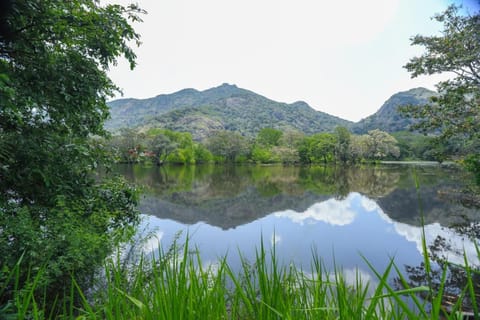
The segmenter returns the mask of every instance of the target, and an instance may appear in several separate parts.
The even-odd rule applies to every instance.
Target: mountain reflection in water
[[[238,251],[251,260],[262,239],[268,247],[275,243],[278,256],[283,261],[309,268],[313,247],[324,260],[327,267],[333,267],[333,255],[336,265],[343,266],[345,274],[358,268],[367,278],[370,273],[360,254],[364,256],[380,271],[389,264],[389,258],[394,257],[398,266],[418,266],[422,261],[422,211],[427,246],[436,245],[436,254],[444,256],[452,262],[462,263],[464,249],[472,264],[478,264],[474,244],[478,240],[467,237],[461,230],[478,225],[480,218],[479,210],[443,199],[441,195],[448,191],[461,189],[466,179],[458,169],[436,166],[426,166],[418,167],[389,165],[376,167],[307,167],[257,166],[201,166],[159,167],[121,166],[117,169],[129,179],[144,187],[144,191],[139,209],[148,216],[150,227],[156,227],[160,243],[168,247],[179,230],[188,230],[192,242],[199,248],[204,262],[213,262],[228,253],[229,260],[232,264],[239,263]],[[420,184],[419,190],[415,188],[414,173]],[[438,249],[438,238],[447,240]]]

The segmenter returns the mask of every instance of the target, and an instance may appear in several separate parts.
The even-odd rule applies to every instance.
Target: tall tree
[[[339,126],[335,128],[334,134],[336,138],[336,154],[337,160],[339,160],[344,163],[345,163],[349,160],[350,156],[350,142],[351,134],[349,130],[345,127],[341,126]]]
[[[466,139],[475,139],[479,137],[480,113],[480,12],[463,16],[459,14],[459,8],[451,5],[446,11],[435,16],[436,20],[444,25],[441,35],[435,36],[426,36],[418,35],[412,38],[412,45],[419,45],[424,47],[425,51],[421,56],[412,58],[405,68],[411,72],[412,77],[435,74],[448,73],[454,76],[450,79],[437,84],[438,96],[433,97],[430,104],[421,107],[409,106],[403,111],[421,121],[412,128],[431,132],[435,131],[441,133],[440,138],[444,140],[454,136],[459,136]]]
[[[173,152],[178,148],[178,144],[174,141],[168,136],[162,133],[160,133],[153,137],[149,142],[149,150],[153,152],[155,155],[157,165],[163,164],[169,155]]]
[[[261,129],[257,136],[256,141],[259,144],[263,146],[269,147],[274,146],[278,146],[283,133],[282,131],[276,129],[270,128],[264,128],[262,129]]]
[[[351,136],[350,151],[349,150],[351,161],[354,163],[368,158],[368,154],[370,137],[369,136],[365,134],[366,135],[353,135]]]
[[[452,79],[437,84],[438,96],[432,98],[431,103],[421,108],[411,106],[404,108],[404,112],[421,120],[414,128],[429,131],[434,130],[441,133],[436,141],[435,151],[440,149],[440,153],[436,152],[435,158],[441,160],[445,157],[444,146],[448,141],[453,139],[457,141],[464,140],[460,144],[467,145],[480,137],[479,129],[480,123],[480,12],[464,16],[460,15],[457,7],[451,5],[444,13],[435,16],[436,20],[444,24],[441,36],[425,36],[417,35],[413,39],[411,44],[425,46],[425,52],[422,56],[412,58],[405,67],[412,73],[412,77],[427,74],[443,73],[447,72],[454,75]],[[480,156],[478,148],[465,158],[466,168],[475,174],[477,183],[480,184]]]
[[[398,158],[400,154],[400,150],[397,145],[397,140],[392,136],[386,132],[376,129],[368,132],[367,136],[368,138],[367,142],[368,148],[368,153],[369,158],[376,160],[383,159],[389,157]]]
[[[329,161],[334,159],[336,144],[336,137],[329,133],[319,133],[311,136],[311,156],[318,162],[321,158],[325,164]]]
[[[2,20],[0,32],[0,189],[0,244],[1,268],[8,271],[21,257],[26,265],[19,274],[19,286],[29,279],[27,271],[45,267],[40,283],[45,284],[45,299],[51,299],[52,305],[63,286],[71,282],[71,275],[75,274],[81,284],[90,279],[89,275],[98,265],[120,233],[118,228],[136,220],[134,191],[118,180],[99,183],[94,179],[95,169],[106,157],[89,140],[92,135],[104,135],[103,122],[109,115],[106,101],[117,89],[105,72],[123,55],[133,68],[135,64],[135,54],[129,46],[130,41],[139,42],[139,36],[129,24],[133,21],[138,21],[141,11],[137,6],[102,5],[96,0],[17,0],[9,1],[7,9],[2,11]],[[0,301],[0,306],[11,298],[12,291],[6,290]]]
[[[239,134],[235,132],[223,130],[216,132],[211,136],[207,139],[206,144],[207,147],[214,155],[222,157],[229,162],[234,162],[237,156],[245,154],[248,150],[248,146],[247,142],[244,137]]]

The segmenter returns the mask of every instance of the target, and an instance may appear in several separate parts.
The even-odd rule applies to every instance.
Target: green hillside
[[[410,125],[412,124],[414,120],[403,116],[397,110],[399,106],[410,105],[423,105],[428,103],[430,97],[434,96],[436,92],[423,88],[415,88],[410,90],[394,94],[385,102],[377,112],[372,115],[367,117],[356,123],[351,128],[352,132],[357,133],[365,133],[370,130],[377,129],[388,132],[394,132],[408,130]]]
[[[290,104],[274,101],[248,90],[242,89],[234,85],[224,84],[217,87],[201,91],[193,89],[186,89],[170,94],[164,94],[148,99],[121,99],[109,102],[111,118],[106,124],[106,128],[112,132],[125,127],[143,129],[155,127],[186,132],[191,132],[196,140],[201,140],[216,130],[225,130],[236,131],[247,137],[254,137],[262,128],[269,127],[283,130],[297,130],[307,134],[312,134],[320,132],[331,132],[337,126],[346,126],[354,133],[360,134],[376,129],[388,132],[394,132],[407,130],[414,120],[406,118],[398,112],[397,107],[404,105],[424,105],[435,92],[424,88],[417,88],[394,94],[386,101],[376,113],[355,123],[313,109],[306,103],[301,101]]]
[[[196,139],[201,139],[208,136],[209,132],[216,130],[226,130],[237,131],[246,136],[254,136],[261,128],[270,127],[282,130],[297,130],[309,134],[326,131],[331,131],[337,126],[352,126],[352,122],[315,110],[304,102],[296,102],[291,104],[276,102],[250,91],[239,88],[234,85],[224,84],[204,91],[198,91],[194,89],[185,89],[175,93],[142,100],[134,99],[122,99],[110,102],[111,118],[106,125],[107,129],[113,131],[123,127],[143,128],[158,127],[179,131],[191,132]]]

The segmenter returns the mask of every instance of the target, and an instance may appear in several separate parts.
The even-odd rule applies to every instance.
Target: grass
[[[261,243],[251,264],[243,257],[240,271],[234,271],[223,256],[215,265],[205,265],[202,261],[199,252],[190,246],[188,240],[181,246],[176,241],[167,252],[160,249],[152,256],[141,256],[135,264],[125,268],[118,256],[106,262],[101,284],[88,296],[73,279],[70,292],[66,293],[72,299],[66,299],[58,314],[48,314],[45,310],[50,309],[34,294],[40,285],[37,280],[40,275],[31,279],[31,285],[18,291],[17,298],[8,305],[0,308],[0,319],[131,319],[433,319],[462,319],[463,300],[469,298],[472,305],[472,319],[480,319],[478,310],[474,279],[478,272],[469,265],[465,256],[464,269],[467,281],[456,302],[447,308],[444,303],[444,290],[447,283],[447,267],[443,268],[439,286],[411,286],[392,258],[385,271],[376,270],[368,260],[364,259],[378,280],[378,285],[375,289],[358,275],[353,283],[347,282],[340,267],[328,273],[314,249],[308,273],[292,265],[280,265],[274,248],[269,251]],[[392,276],[396,276],[402,285],[402,289],[396,289],[388,282]],[[15,274],[22,265],[20,261],[9,274],[9,279],[15,283]],[[432,272],[429,263],[426,271]],[[4,288],[0,285],[0,295]],[[71,301],[79,301],[76,305]]]

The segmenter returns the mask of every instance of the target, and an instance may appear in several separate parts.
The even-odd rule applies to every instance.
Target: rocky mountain
[[[408,130],[409,126],[414,123],[414,120],[405,117],[398,112],[397,107],[407,105],[423,105],[429,102],[429,98],[435,95],[435,92],[424,88],[415,88],[410,90],[394,94],[386,101],[376,113],[363,119],[351,126],[352,133],[367,133],[369,130],[378,129],[389,132],[394,132]]]
[[[337,126],[344,126],[350,128],[353,133],[360,134],[375,129],[391,132],[407,130],[414,120],[406,118],[398,112],[397,108],[402,105],[425,105],[436,92],[423,88],[417,88],[394,94],[386,101],[376,113],[355,123],[315,110],[306,103],[301,101],[290,104],[277,102],[248,90],[228,84],[223,85],[202,91],[191,89],[186,89],[170,94],[164,94],[148,99],[121,99],[109,102],[111,118],[106,124],[107,130],[114,131],[124,127],[145,129],[153,127],[164,128],[177,131],[191,132],[196,140],[200,140],[208,136],[210,132],[217,130],[227,130],[236,131],[246,136],[255,136],[258,131],[266,126],[282,130],[296,130],[309,134],[321,132],[331,132]]]
[[[315,110],[306,103],[301,101],[290,104],[277,102],[257,94],[251,91],[239,88],[234,85],[224,84],[204,91],[198,91],[194,89],[185,89],[172,94],[164,94],[150,99],[121,99],[110,102],[111,118],[106,124],[107,129],[113,131],[123,127],[143,128],[158,127],[174,130],[191,132],[196,139],[201,139],[207,136],[212,130],[226,130],[237,131],[246,136],[254,136],[261,128],[270,127],[282,130],[298,130],[308,134],[326,131],[331,131],[337,126],[352,126],[352,122]]]

